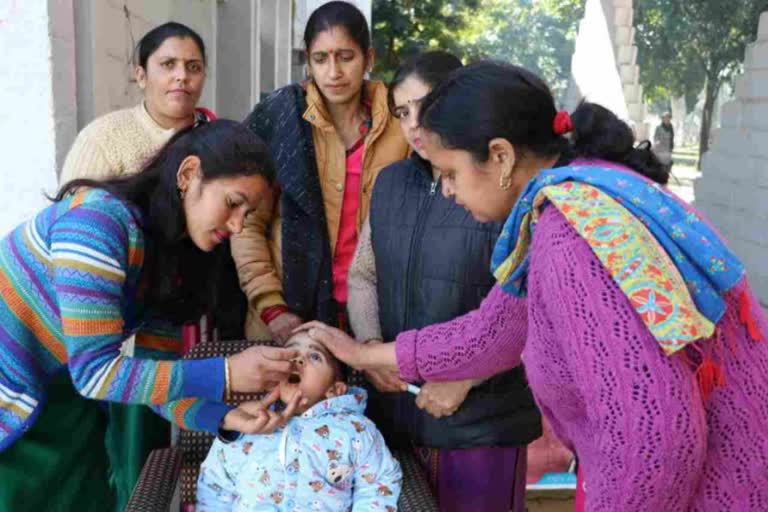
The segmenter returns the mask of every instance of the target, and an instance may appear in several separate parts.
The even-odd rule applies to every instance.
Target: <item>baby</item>
[[[396,510],[402,476],[398,462],[393,458],[376,426],[364,416],[367,394],[360,388],[348,388],[344,380],[341,364],[321,345],[302,332],[291,337],[286,346],[300,350],[300,355],[295,361],[295,371],[288,380],[279,384],[280,400],[287,404],[298,389],[308,402],[300,408],[284,427],[271,434],[241,435],[232,441],[217,437],[201,467],[197,493],[197,511],[347,511],[380,510],[388,512]]]

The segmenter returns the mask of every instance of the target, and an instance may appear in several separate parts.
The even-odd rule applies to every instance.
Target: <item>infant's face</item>
[[[297,349],[300,353],[299,357],[292,360],[294,368],[289,380],[280,382],[280,398],[284,403],[288,403],[297,390],[301,390],[302,396],[309,401],[304,407],[300,407],[296,412],[301,413],[318,402],[333,395],[333,388],[337,378],[335,363],[331,355],[323,345],[311,339],[306,332],[300,332],[290,338],[285,347]]]

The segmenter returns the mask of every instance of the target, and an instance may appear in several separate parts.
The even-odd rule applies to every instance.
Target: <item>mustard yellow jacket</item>
[[[241,286],[248,298],[249,308],[245,329],[247,336],[252,339],[270,337],[259,317],[260,312],[272,305],[285,304],[282,295],[281,234],[279,190],[272,195],[263,199],[258,211],[248,216],[242,233],[232,238],[232,254],[238,270]],[[340,220],[346,173],[346,149],[332,122],[319,90],[312,81],[305,84],[307,107],[302,118],[311,125],[317,165],[324,204],[331,250],[335,250]],[[383,83],[376,81],[366,81],[364,85],[364,97],[371,103],[372,126],[365,138],[360,195],[360,205],[357,221],[358,233],[368,214],[372,187],[379,172],[386,166],[407,156],[409,147],[402,135],[398,121],[390,115],[387,102],[387,89]]]

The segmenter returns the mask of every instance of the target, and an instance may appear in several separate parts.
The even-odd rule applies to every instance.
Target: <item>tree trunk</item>
[[[697,169],[701,170],[701,160],[703,155],[709,148],[711,128],[714,107],[718,96],[721,84],[720,80],[717,78],[708,77],[705,86],[705,96],[701,124],[699,147],[699,156],[697,165]]]

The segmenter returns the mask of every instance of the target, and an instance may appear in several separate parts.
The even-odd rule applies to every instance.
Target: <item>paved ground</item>
[[[693,184],[695,180],[701,177],[701,173],[694,168],[687,165],[682,165],[674,164],[672,171],[672,177],[669,183],[669,188],[684,200],[690,203],[695,199]]]

